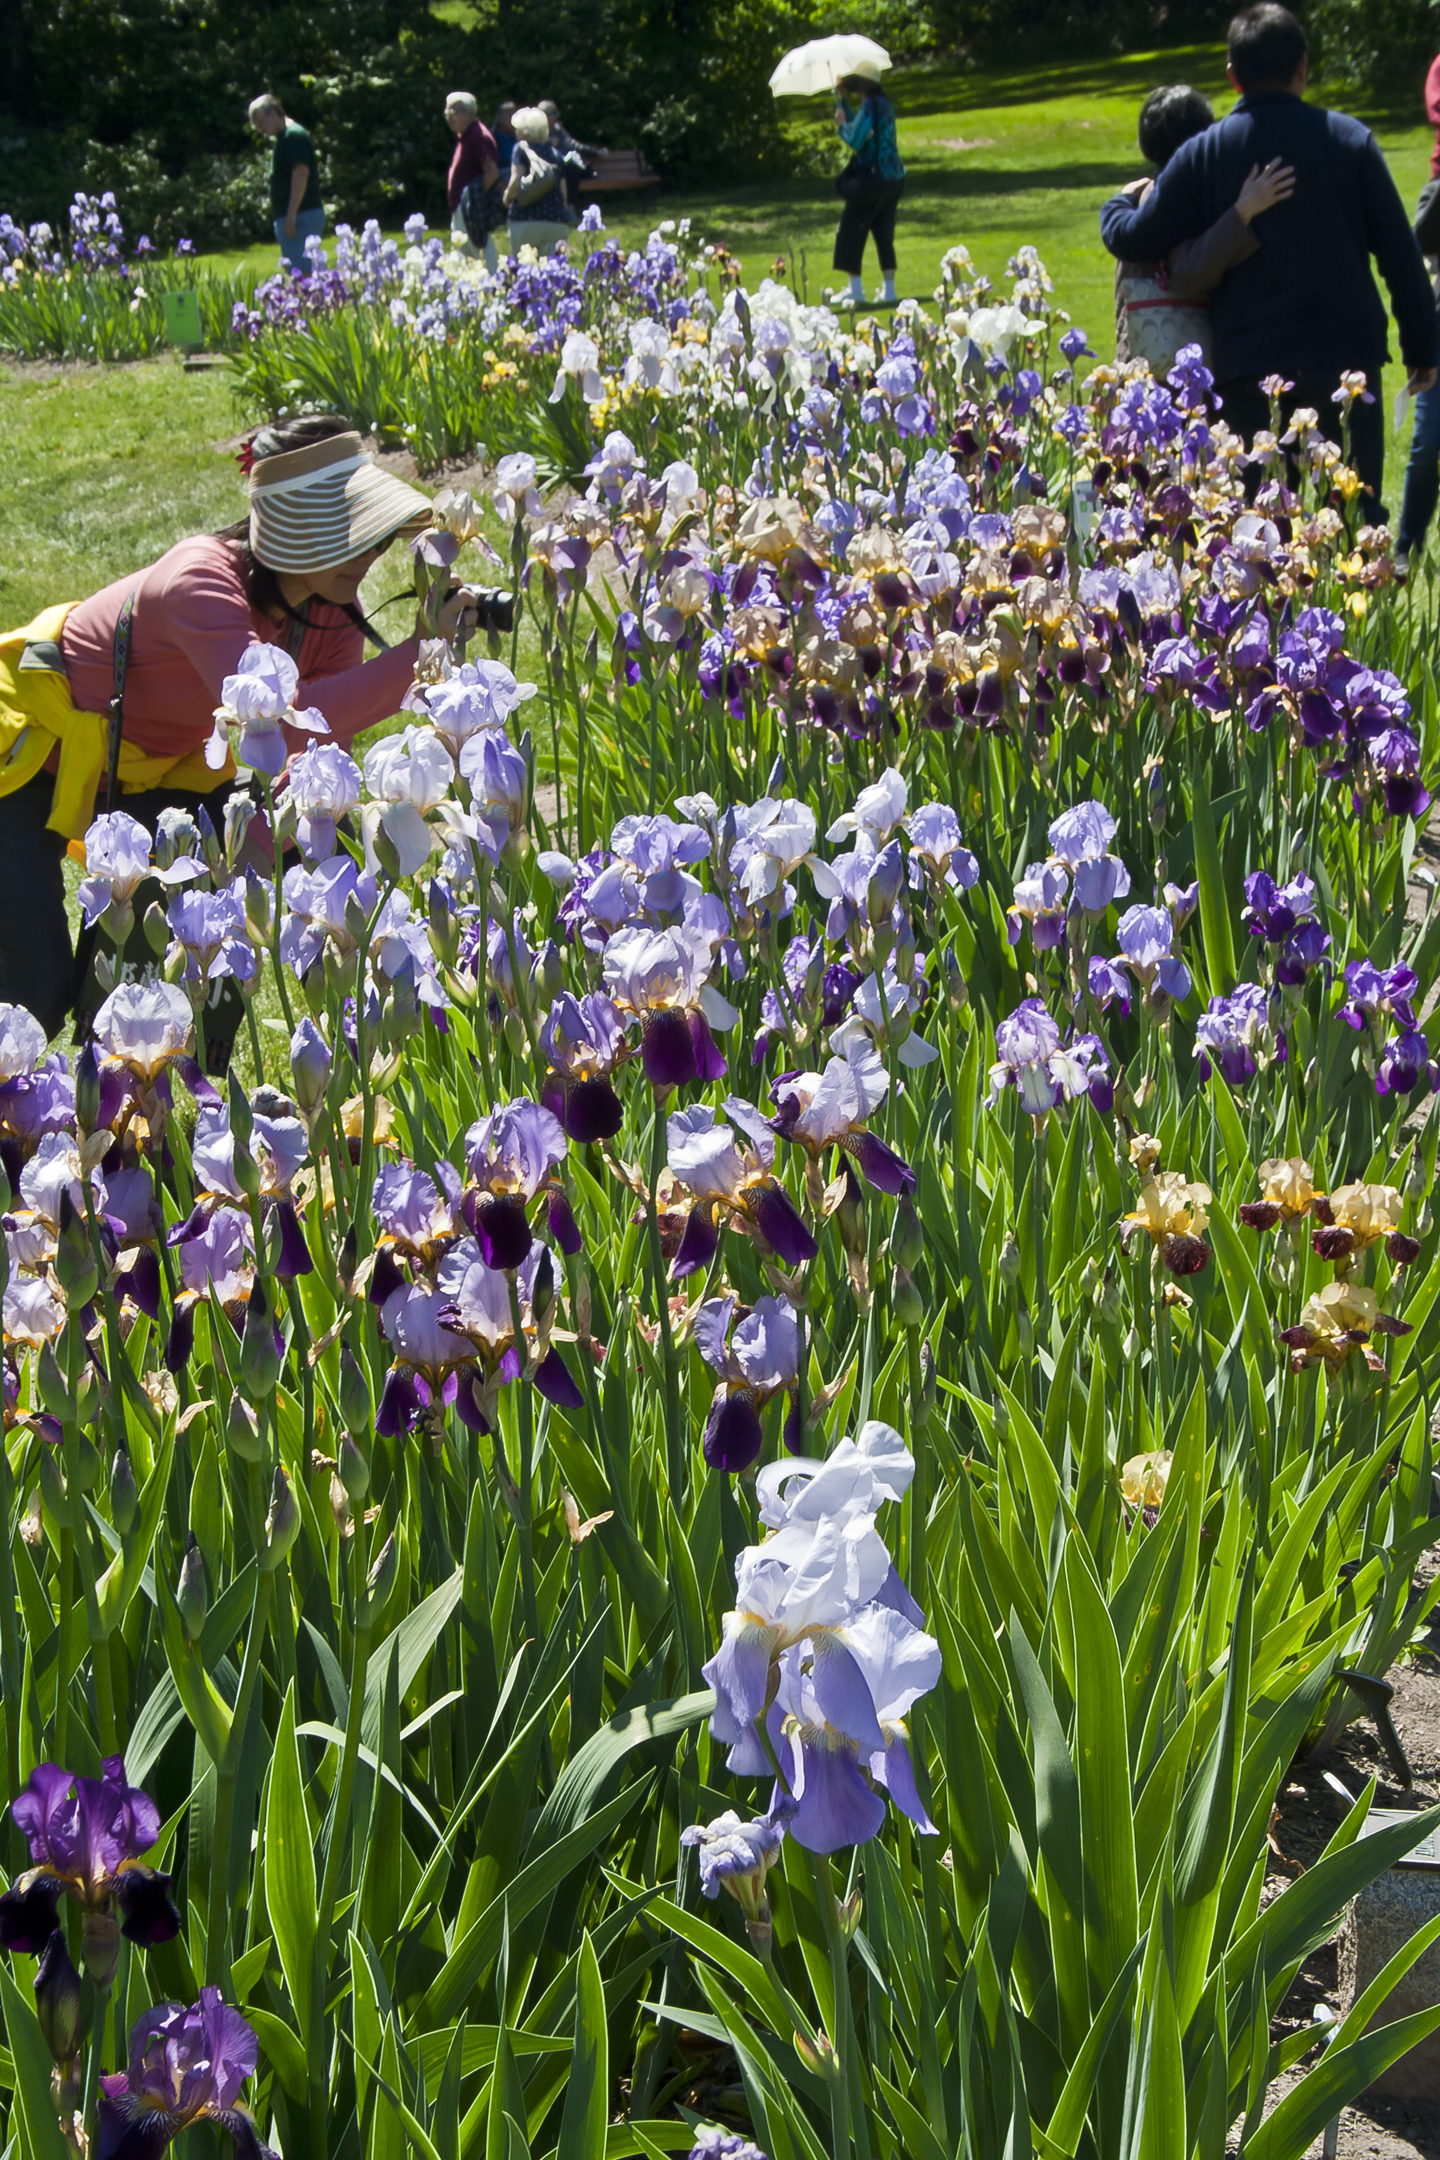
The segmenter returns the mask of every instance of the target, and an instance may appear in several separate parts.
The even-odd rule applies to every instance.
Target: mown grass
[[[1188,80],[1225,105],[1223,52],[1208,46],[1010,70],[910,69],[892,77],[910,180],[898,232],[900,290],[928,299],[946,247],[963,240],[992,279],[1002,280],[1007,260],[1026,240],[1037,246],[1054,279],[1059,303],[1088,330],[1097,353],[1113,351],[1113,270],[1098,238],[1098,209],[1114,188],[1141,169],[1133,135],[1144,93],[1162,81]],[[240,514],[243,498],[236,467],[221,446],[241,424],[224,374],[186,375],[172,359],[118,368],[15,368],[0,374],[0,615],[22,622],[50,599],[91,590],[149,559],[185,532],[222,524]],[[739,255],[752,286],[783,255],[813,299],[831,279],[830,250],[838,204],[825,171],[781,184],[609,199],[606,220],[623,241],[638,244],[661,217],[685,217]],[[1403,196],[1412,202],[1426,174],[1432,136],[1426,128],[1381,115],[1375,123]],[[827,100],[793,104],[785,122],[811,164],[832,155]],[[1386,492],[1395,503],[1404,450],[1392,443]],[[273,266],[273,246],[216,260]],[[1388,420],[1399,371],[1390,369],[1383,390]]]

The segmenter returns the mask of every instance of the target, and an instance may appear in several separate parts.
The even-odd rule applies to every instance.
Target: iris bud
[[[296,1101],[303,1113],[313,1113],[323,1102],[332,1067],[331,1053],[323,1036],[309,1017],[301,1020],[291,1039],[290,1057]]]
[[[534,980],[541,994],[549,1000],[556,998],[564,987],[563,963],[559,949],[554,940],[547,938],[539,950],[534,972]]]
[[[362,948],[367,944],[369,921],[367,910],[353,891],[347,895],[344,908],[344,927],[347,935],[353,944]],[[393,842],[390,848],[393,854]]]
[[[340,1355],[339,1406],[341,1417],[348,1433],[355,1439],[367,1439],[374,1430],[374,1411],[370,1386],[364,1370],[347,1344],[342,1343]]]
[[[445,888],[439,879],[431,879],[429,889],[429,921],[431,942],[437,957],[446,968],[454,968],[458,963],[460,932],[458,921]]]
[[[36,2013],[46,2045],[57,2063],[67,2064],[74,2058],[79,2046],[81,2031],[81,1988],[79,1975],[70,1957],[64,1931],[57,1927],[50,1937],[41,1955],[34,1983]]]
[[[916,1328],[923,1325],[925,1315],[923,1302],[913,1276],[908,1269],[898,1266],[894,1269],[891,1291],[892,1310],[898,1323],[906,1328]]]
[[[208,1609],[206,1575],[202,1553],[192,1532],[181,1567],[176,1594],[176,1599],[187,1639],[193,1644],[198,1642],[202,1633]]]
[[[61,1191],[59,1206],[59,1232],[53,1270],[65,1293],[69,1309],[73,1312],[89,1303],[98,1289],[98,1273],[84,1217],[75,1210],[67,1187]]]
[[[275,1332],[261,1278],[256,1275],[245,1315],[239,1363],[240,1384],[251,1401],[257,1401],[269,1395],[278,1383],[281,1360],[275,1344]]]
[[[354,1439],[347,1433],[341,1441],[338,1454],[337,1474],[348,1500],[358,1507],[368,1495],[370,1484],[370,1469],[364,1455]]]
[[[383,1611],[393,1591],[398,1571],[399,1557],[395,1537],[393,1532],[386,1540],[368,1572],[361,1610],[361,1621],[371,1625]]]
[[[298,1537],[300,1526],[300,1513],[284,1465],[276,1463],[270,1506],[265,1522],[261,1553],[259,1559],[262,1571],[273,1572],[283,1564]]]
[[[234,1453],[244,1461],[257,1462],[261,1459],[262,1445],[257,1413],[236,1389],[232,1394],[226,1425],[227,1440]]]
[[[223,862],[220,840],[213,823],[202,803],[197,806],[194,820],[202,853],[206,863],[212,874],[218,874]]]
[[[1014,1287],[1021,1274],[1022,1258],[1019,1246],[1012,1233],[1006,1234],[998,1260],[998,1271],[1007,1286]]]
[[[269,884],[252,868],[247,868],[245,882],[245,911],[247,924],[263,938],[269,938],[273,922],[273,891]]]
[[[377,822],[370,838],[370,845],[377,865],[386,878],[393,881],[399,878],[401,871],[400,857],[395,844],[382,820]],[[364,932],[356,942],[363,945]],[[347,903],[347,925],[350,907]]]
[[[941,963],[946,992],[953,1012],[957,1014],[965,1009],[969,1001],[969,992],[958,958],[952,946],[947,945],[941,949]]]
[[[224,808],[224,854],[227,865],[234,868],[244,847],[257,808],[248,791],[236,789],[227,799]]]
[[[112,1461],[110,1475],[110,1511],[112,1525],[122,1538],[128,1535],[132,1529],[138,1513],[139,1495],[133,1467],[128,1451],[123,1448],[117,1450]]]
[[[895,1219],[889,1243],[890,1257],[899,1267],[913,1271],[923,1257],[924,1247],[923,1231],[911,1196],[905,1192],[897,1201]]]
[[[101,1090],[98,1056],[93,1041],[87,1041],[77,1054],[74,1071],[76,1124],[81,1138],[87,1138],[95,1129],[99,1121]]]
[[[87,1493],[95,1489],[102,1469],[102,1460],[98,1450],[87,1434],[81,1432],[74,1443],[70,1460],[69,1478],[77,1491]]]
[[[358,1237],[353,1223],[345,1233],[336,1264],[337,1278],[346,1296],[352,1295],[358,1256]]]
[[[158,958],[164,955],[170,942],[169,927],[163,910],[158,902],[152,901],[146,908],[143,923],[146,940]]]
[[[38,1355],[36,1369],[37,1392],[43,1409],[63,1423],[70,1415],[69,1393],[51,1343],[47,1341],[41,1347]]]
[[[844,1169],[845,1191],[835,1210],[842,1242],[847,1253],[863,1256],[866,1247],[865,1204],[860,1183],[847,1163]]]
[[[552,1259],[548,1247],[542,1247],[532,1287],[531,1306],[537,1331],[543,1331],[553,1312],[556,1300]]]
[[[228,1118],[231,1131],[237,1143],[248,1146],[253,1128],[253,1116],[249,1098],[237,1075],[232,1074],[229,1079],[228,1096]]]

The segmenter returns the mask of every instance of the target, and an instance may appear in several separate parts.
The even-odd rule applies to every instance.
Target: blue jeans
[[[327,216],[322,209],[297,211],[295,222],[295,235],[293,239],[286,235],[284,218],[274,220],[274,234],[282,256],[296,272],[306,272],[309,266],[304,250],[307,238],[323,236]]]
[[[1440,500],[1440,383],[1428,390],[1419,392],[1414,399],[1413,436],[1406,474],[1396,551],[1408,554],[1419,552]]]

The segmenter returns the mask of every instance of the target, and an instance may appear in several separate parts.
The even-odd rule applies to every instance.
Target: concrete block
[[[1340,1997],[1346,2012],[1396,1953],[1440,1911],[1440,1840],[1433,1835],[1405,1861],[1388,1870],[1350,1903],[1338,1940]],[[1369,2088],[1373,2093],[1432,2103],[1440,2092],[1440,2031],[1435,2031],[1396,2062]],[[1385,2024],[1440,2004],[1440,1944],[1438,1940],[1419,1958],[1371,2023]],[[1376,1831],[1401,1817],[1397,1811],[1372,1809],[1365,1830]]]

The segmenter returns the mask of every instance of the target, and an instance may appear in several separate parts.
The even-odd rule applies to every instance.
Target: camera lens
[[[507,589],[471,587],[470,596],[477,613],[477,628],[485,632],[510,633],[514,628],[515,594]]]

